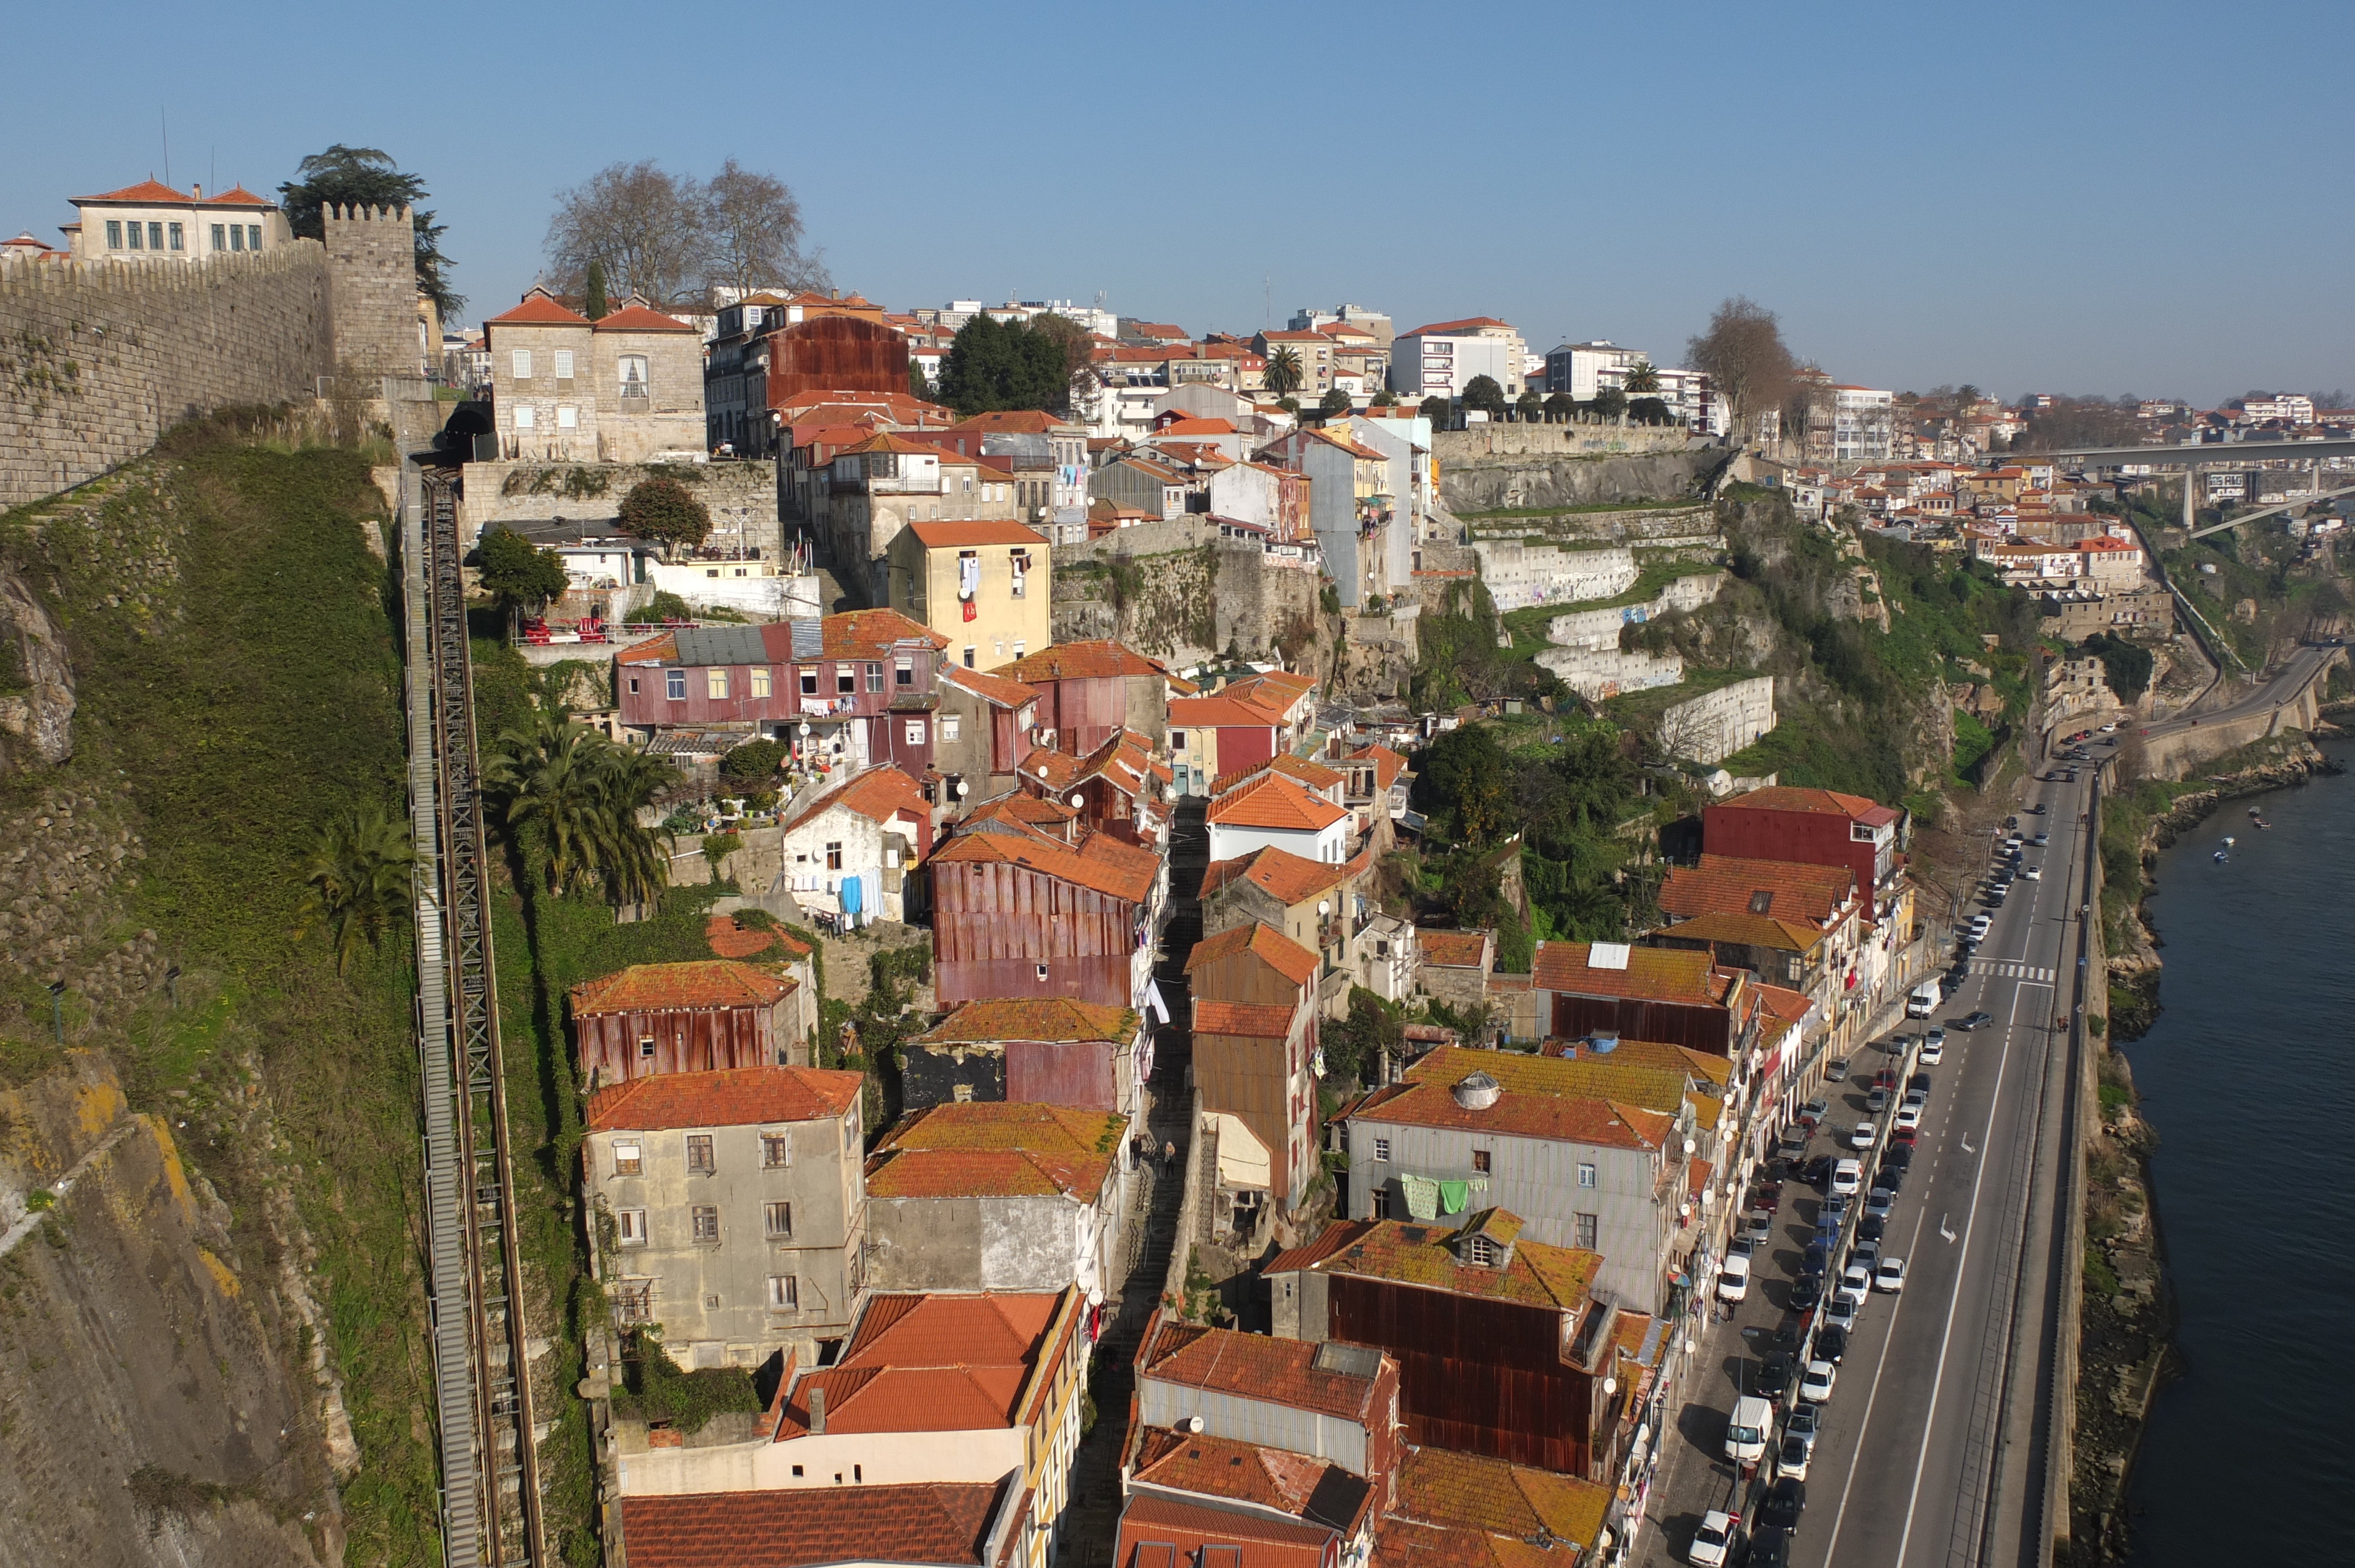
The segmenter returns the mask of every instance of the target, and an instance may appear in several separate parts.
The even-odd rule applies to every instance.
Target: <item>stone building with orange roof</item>
[[[944,1103],[910,1113],[879,1141],[868,1162],[869,1283],[881,1289],[1053,1290],[1075,1285],[1097,1306],[1117,1288],[1130,1183],[1130,1119],[1122,1114],[1041,1103]]]
[[[860,1259],[866,1234],[866,1198],[861,1159],[861,1074],[772,1066],[655,1075],[611,1085],[590,1096],[581,1146],[583,1192],[593,1215],[598,1272],[619,1328],[658,1323],[668,1352],[683,1367],[756,1365],[780,1346],[799,1346],[805,1354],[847,1330],[861,1291]]]
[[[701,337],[695,326],[664,314],[636,297],[593,323],[560,303],[546,288],[534,287],[517,305],[485,322],[485,347],[490,358],[496,431],[502,457],[521,461],[629,463],[704,459],[707,450]]]
[[[1056,1293],[874,1294],[868,1297],[838,1356],[826,1365],[789,1355],[773,1402],[744,1437],[724,1430],[714,1442],[616,1423],[616,1491],[623,1498],[736,1492],[806,1491],[815,1506],[847,1489],[994,1483],[1010,1476],[1029,1504],[1012,1568],[1046,1568],[1069,1498],[1092,1344],[1089,1305],[1076,1287]],[[853,1545],[837,1562],[863,1561]]]

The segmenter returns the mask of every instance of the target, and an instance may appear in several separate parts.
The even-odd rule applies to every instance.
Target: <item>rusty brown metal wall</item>
[[[774,1005],[670,1009],[591,1014],[575,1018],[581,1071],[602,1085],[654,1075],[776,1065],[785,1062],[778,1049],[788,999]],[[642,1055],[640,1042],[650,1037],[655,1042],[652,1056]]]
[[[1581,1476],[1589,1474],[1593,1391],[1590,1375],[1561,1359],[1561,1315],[1557,1311],[1395,1285],[1387,1281],[1336,1275],[1329,1279],[1328,1336],[1380,1347],[1400,1361],[1401,1405],[1409,1441]]]
[[[1017,1102],[1052,1104],[1108,1112],[1119,1109],[1115,1058],[1122,1046],[1098,1042],[1055,1044],[1034,1042],[1008,1042],[1006,1050],[1007,1100]]]
[[[1614,1032],[1625,1038],[1676,1044],[1726,1057],[1731,1051],[1731,1015],[1725,1009],[1637,1000],[1581,997],[1554,993],[1551,1033],[1558,1039],[1580,1039],[1593,1032]]]
[[[1085,757],[1127,724],[1127,677],[1076,678],[1031,683],[1042,692],[1037,724],[1055,731],[1054,749],[1073,755]]]
[[[897,332],[875,323],[850,317],[826,316],[804,321],[771,335],[766,339],[770,359],[767,395],[770,408],[805,392],[830,390],[907,394],[910,387],[906,341]]]
[[[955,863],[932,868],[937,1004],[945,1010],[973,1000],[1017,997],[1063,997],[1103,1005],[1130,1006],[1130,959],[1135,947],[1136,906],[1019,866]]]

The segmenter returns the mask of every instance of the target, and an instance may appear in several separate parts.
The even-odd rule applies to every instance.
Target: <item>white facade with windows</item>
[[[1493,377],[1508,398],[1516,398],[1528,385],[1525,373],[1526,346],[1518,330],[1495,318],[1471,318],[1465,321],[1430,324],[1401,335],[1393,343],[1389,374],[1391,389],[1412,402],[1427,397],[1457,397],[1479,376]]]
[[[205,197],[200,185],[185,193],[150,179],[121,190],[73,199],[80,221],[63,228],[77,260],[202,263],[217,256],[240,255],[281,247],[292,239],[291,230],[277,205],[240,188],[212,197]]]

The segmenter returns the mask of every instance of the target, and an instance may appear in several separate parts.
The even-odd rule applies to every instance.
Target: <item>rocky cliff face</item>
[[[59,646],[55,626],[27,584],[17,575],[0,567],[0,772],[62,762],[71,755],[71,722],[76,700],[70,666]]]

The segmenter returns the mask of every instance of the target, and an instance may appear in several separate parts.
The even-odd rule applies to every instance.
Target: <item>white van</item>
[[[1716,1294],[1719,1300],[1728,1303],[1740,1303],[1745,1299],[1751,1275],[1752,1259],[1746,1255],[1732,1254],[1723,1259],[1717,1278]]]
[[[1730,1420],[1724,1447],[1725,1457],[1741,1464],[1753,1463],[1763,1459],[1773,1427],[1774,1407],[1768,1400],[1760,1396],[1738,1397]]]
[[[1906,1013],[1909,1018],[1923,1019],[1931,1017],[1941,1001],[1940,986],[1936,980],[1923,982],[1913,989],[1908,1000]]]

